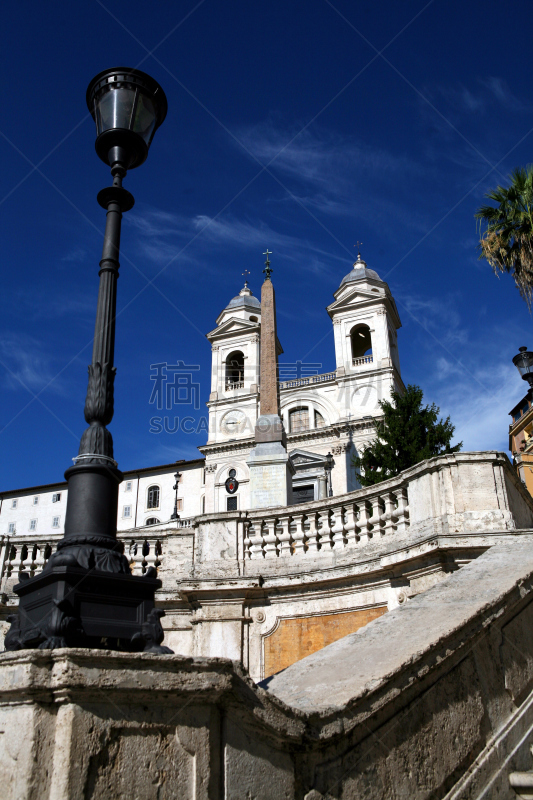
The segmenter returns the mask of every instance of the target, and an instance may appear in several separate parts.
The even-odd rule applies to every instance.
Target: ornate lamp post
[[[155,132],[165,119],[167,106],[165,94],[157,82],[143,72],[127,68],[105,70],[94,78],[87,89],[87,104],[96,124],[97,135],[95,147],[98,155],[111,169],[114,184],[98,192],[98,202],[107,212],[102,258],[93,350],[84,415],[89,426],[83,434],[74,466],[67,470],[68,494],[64,536],[41,574],[21,581],[13,590],[20,596],[19,613],[11,618],[11,628],[6,637],[6,650],[36,647],[81,646],[157,652],[172,652],[160,646],[164,635],[158,618],[164,613],[154,608],[154,591],[162,585],[153,568],[143,577],[132,575],[121,545],[117,540],[118,487],[123,478],[114,459],[112,436],[106,427],[113,418],[114,354],[116,299],[122,214],[133,207],[135,198],[121,185],[127,171],[145,162]]]
[[[519,353],[512,359],[514,364],[517,368],[523,380],[526,380],[529,384],[528,398],[533,401],[533,352],[527,350],[527,347],[523,346],[519,348]]]
[[[175,492],[175,499],[174,510],[171,516],[171,519],[179,519],[178,510],[178,487],[181,476],[181,474],[179,471],[174,474],[175,482],[173,488]]]

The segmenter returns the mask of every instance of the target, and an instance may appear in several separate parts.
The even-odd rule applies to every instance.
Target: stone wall
[[[433,588],[265,682],[262,688],[254,685],[239,666],[229,660],[137,655],[84,650],[28,651],[0,655],[0,782],[3,800],[110,800],[117,798],[201,800],[335,800],[465,800],[515,797],[508,780],[509,773],[532,766],[528,747],[533,737],[533,538],[532,532],[494,548]]]

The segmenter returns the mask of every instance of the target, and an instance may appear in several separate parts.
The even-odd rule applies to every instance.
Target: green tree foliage
[[[361,456],[354,457],[352,461],[358,478],[362,486],[370,486],[397,475],[402,471],[426,459],[443,454],[454,453],[461,449],[462,442],[452,447],[450,443],[455,429],[448,416],[447,420],[437,419],[440,409],[434,405],[422,407],[423,393],[420,387],[409,384],[404,395],[392,391],[392,401],[379,402],[384,416],[377,426],[377,437]]]
[[[483,205],[475,215],[479,222],[481,237],[479,258],[485,258],[497,274],[505,272],[512,274],[521,295],[531,311],[533,291],[533,164],[525,168],[516,168],[509,177],[510,185],[506,188],[499,186],[484,196],[498,204],[496,207],[489,205]]]

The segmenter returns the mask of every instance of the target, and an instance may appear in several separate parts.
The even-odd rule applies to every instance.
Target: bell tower
[[[345,276],[334,295],[335,301],[326,308],[334,324],[334,333],[337,379],[343,398],[344,412],[346,417],[361,417],[374,414],[379,410],[378,401],[389,398],[392,390],[404,391],[401,375],[397,343],[397,330],[402,326],[396,305],[388,286],[373,269],[369,269],[359,253],[350,273]]]
[[[258,414],[261,305],[246,282],[239,294],[231,300],[216,320],[217,327],[206,335],[212,347],[211,391],[208,404],[209,410],[209,433],[208,444],[252,436]]]

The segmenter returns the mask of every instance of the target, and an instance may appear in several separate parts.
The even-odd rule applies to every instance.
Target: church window
[[[158,518],[154,517],[149,517],[145,522],[145,526],[159,524],[160,522],[160,520]]]
[[[160,489],[158,485],[153,485],[148,488],[147,497],[147,508],[150,509],[155,508],[159,508],[160,496]]]
[[[242,388],[244,381],[244,354],[240,351],[234,351],[227,356],[226,361],[226,388]]]
[[[227,498],[227,511],[230,511],[237,510],[237,496],[232,496]]]
[[[201,513],[204,514],[205,514],[205,496],[202,496],[201,501]]]
[[[315,409],[314,416],[315,424],[315,428],[321,428],[325,426],[325,420],[321,413],[316,410]]]
[[[371,361],[372,359],[372,343],[370,330],[367,325],[357,325],[350,332],[352,355],[353,360],[366,357]]]
[[[289,414],[289,427],[290,433],[295,433],[309,430],[309,411],[308,407],[301,407],[290,410]]]

